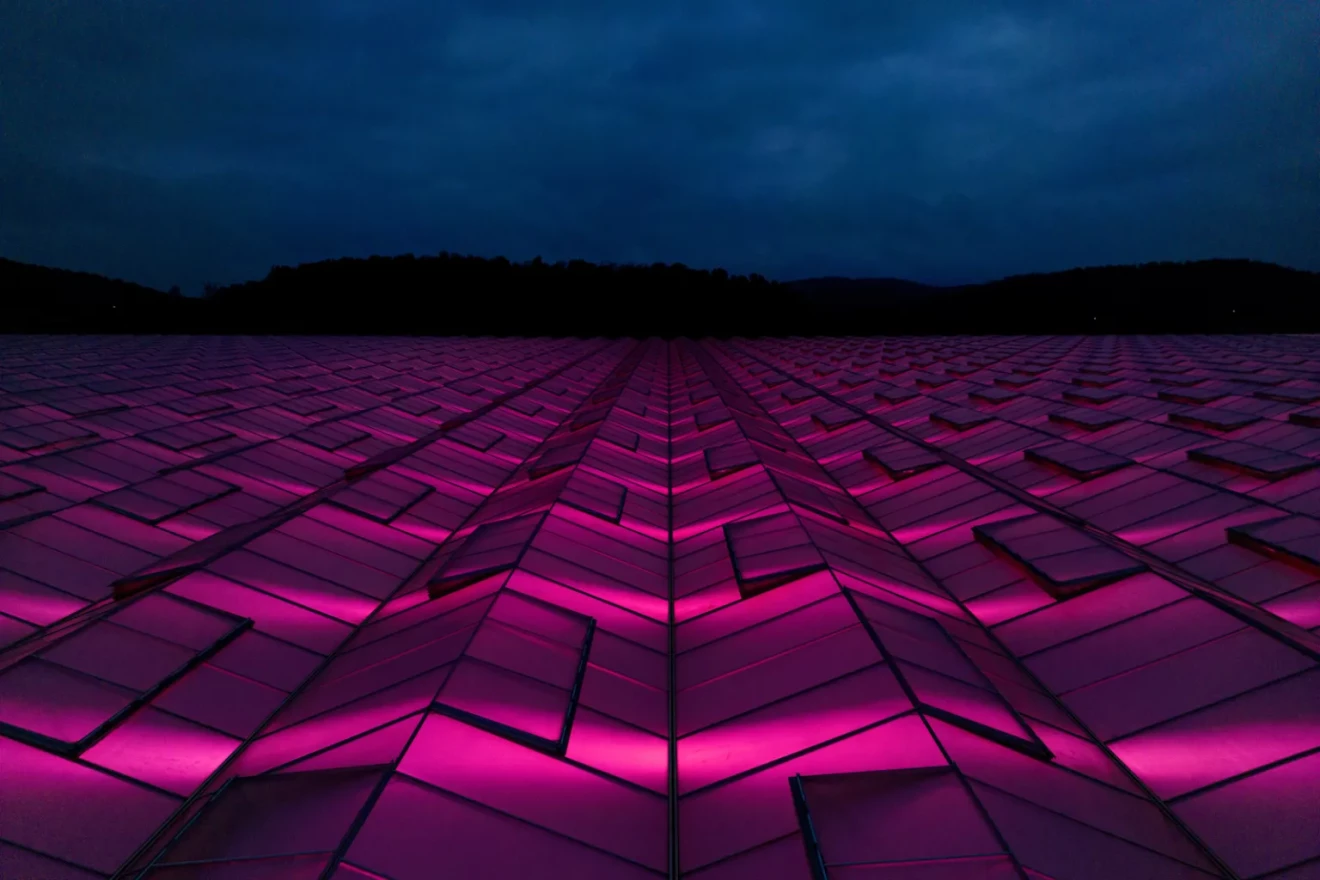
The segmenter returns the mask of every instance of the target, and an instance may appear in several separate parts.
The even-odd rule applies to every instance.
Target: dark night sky
[[[682,262],[784,278],[823,274],[883,275],[946,283],[1104,263],[1242,256],[1320,270],[1320,3],[1310,0],[451,0],[6,0],[0,4],[0,256],[196,290],[207,280],[226,282],[264,275],[269,266],[348,255],[449,251],[527,258]]]

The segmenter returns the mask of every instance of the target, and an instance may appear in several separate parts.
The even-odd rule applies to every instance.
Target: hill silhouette
[[[141,285],[96,274],[33,265],[0,258],[0,291],[4,308],[0,313],[0,332],[168,332],[169,328],[185,324],[196,307],[176,292],[165,292]]]
[[[1320,274],[1245,259],[1080,268],[1062,272],[1020,275],[980,284],[936,287],[898,279],[815,278],[783,283],[678,264],[628,265],[508,260],[442,253],[432,256],[348,258],[272,268],[264,279],[221,287],[209,285],[204,297],[186,297],[96,275],[0,260],[0,289],[8,293],[0,329],[6,332],[648,336],[807,335],[822,334],[1320,332]]]
[[[845,327],[856,323],[869,327],[880,321],[909,329],[889,332],[1028,333],[1177,333],[1320,332],[1320,274],[1258,261],[1220,259],[1188,262],[1166,262],[1077,268],[1059,272],[1016,275],[984,283],[947,287],[932,287],[891,279],[808,279],[788,285],[811,294],[816,315],[824,325]]]

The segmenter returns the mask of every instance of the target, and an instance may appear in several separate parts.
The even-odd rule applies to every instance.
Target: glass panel
[[[1003,850],[980,814],[979,809],[955,774],[947,769],[936,770],[863,772],[804,778],[803,787],[812,823],[826,864],[912,860],[988,854]]]
[[[666,865],[666,798],[616,783],[537,751],[447,717],[433,714],[428,718],[401,763],[399,770],[433,785],[658,870]]]
[[[148,707],[136,712],[83,753],[84,760],[180,795],[189,795],[239,746],[239,741]]]
[[[466,660],[458,665],[441,690],[438,702],[553,742],[560,738],[569,702],[569,692],[483,663]]]
[[[0,673],[0,721],[66,743],[74,743],[89,735],[137,698],[135,693],[41,661],[28,660]]]
[[[382,776],[381,771],[337,770],[235,779],[165,855],[164,862],[230,859],[305,852],[329,852],[335,849]]]
[[[19,845],[54,855],[78,865],[108,874],[118,869],[122,862],[177,808],[179,800],[0,736],[0,789],[6,802],[20,808],[0,810],[0,837]]]
[[[456,877],[535,877],[550,880],[576,880],[593,877],[627,880],[654,880],[653,872],[505,815],[446,795],[405,778],[392,779],[347,853],[348,862],[396,880],[433,880],[439,866]],[[335,880],[359,880],[360,874],[339,878]]]
[[[193,650],[99,620],[41,653],[42,659],[139,691],[149,690],[169,675],[183,668],[196,655]]]

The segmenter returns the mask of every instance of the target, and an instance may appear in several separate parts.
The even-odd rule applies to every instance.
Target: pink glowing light
[[[148,708],[140,711],[82,755],[87,761],[180,795],[189,795],[238,747],[240,740],[219,734],[163,712]]]
[[[580,708],[575,717],[566,757],[649,789],[659,794],[667,794],[669,773],[667,739],[651,734],[588,709]]]
[[[233,773],[240,775],[254,775],[324,749],[420,711],[431,703],[448,670],[441,670],[396,686],[381,693],[258,738],[247,747],[233,766]]]
[[[678,746],[678,768],[681,793],[688,793],[768,761],[784,757],[818,742],[848,733],[911,709],[911,705],[888,670],[877,666],[795,698],[680,740]]]
[[[1115,741],[1110,747],[1118,757],[1163,797],[1175,797],[1217,781],[1320,746],[1320,679],[1314,673],[1290,686],[1290,694],[1279,694],[1277,703],[1260,705],[1258,717],[1233,717],[1238,713],[1208,711],[1202,718],[1194,716],[1168,728]],[[1284,703],[1287,696],[1310,700],[1305,703]]]
[[[1293,878],[1320,864],[1315,791],[1320,738],[1316,503],[1319,348],[1311,337],[913,337],[692,340],[306,337],[8,337],[0,350],[0,527],[0,638],[25,642],[0,654],[0,876],[88,878],[140,874],[126,859],[150,840],[166,850],[154,877],[428,880],[433,876],[741,880],[806,880],[817,856],[831,880],[1211,876],[1214,854],[1242,877]],[[1226,444],[1224,414],[1245,415]]]
[[[23,804],[22,810],[0,809],[0,820],[5,838],[23,847],[50,854],[95,871],[110,873],[177,807],[179,800],[0,736],[0,786],[6,805]]]
[[[664,867],[664,835],[662,831],[665,798],[626,787],[532,750],[519,747],[499,737],[437,714],[427,719],[399,766],[399,771],[436,786],[636,860],[656,870]]]

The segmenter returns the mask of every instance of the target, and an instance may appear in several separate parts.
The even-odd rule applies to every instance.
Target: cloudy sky
[[[943,284],[1104,263],[1242,256],[1320,270],[1320,3],[1310,0],[299,0],[7,0],[0,4],[0,256],[184,288],[263,276],[270,266],[341,256],[448,251],[552,260],[675,261],[784,278],[826,274],[897,276]]]

